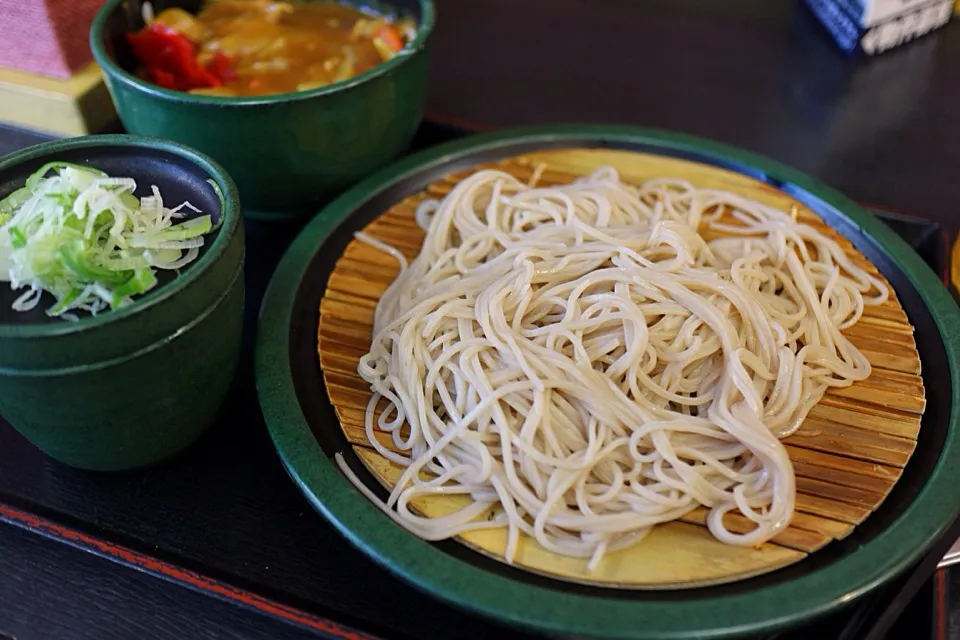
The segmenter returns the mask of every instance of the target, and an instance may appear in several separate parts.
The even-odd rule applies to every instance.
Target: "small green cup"
[[[46,162],[60,160],[97,167],[112,176],[135,178],[138,196],[149,194],[151,185],[156,185],[168,205],[187,201],[223,222],[194,263],[127,307],[74,321],[46,318],[47,299],[31,312],[12,311],[11,302],[19,294],[0,282],[0,414],[27,439],[51,457],[70,466],[91,470],[118,471],[147,466],[177,453],[195,441],[212,422],[231,385],[240,354],[244,293],[244,232],[237,190],[229,176],[210,158],[172,142],[134,136],[91,136],[37,145],[0,159],[0,198],[22,185],[28,176]]]
[[[282,219],[315,214],[321,203],[387,163],[407,148],[420,122],[426,98],[428,81],[428,46],[434,22],[434,9],[431,0],[397,0],[389,4],[417,19],[417,35],[408,48],[389,61],[346,81],[307,91],[260,97],[218,97],[197,95],[161,88],[134,76],[136,62],[123,36],[143,27],[142,17],[127,0],[107,0],[91,26],[90,43],[95,59],[102,69],[119,117],[128,132],[172,139],[208,154],[223,165],[237,182],[247,216],[263,219]],[[155,13],[174,5],[195,13],[201,3],[197,0],[152,0]]]

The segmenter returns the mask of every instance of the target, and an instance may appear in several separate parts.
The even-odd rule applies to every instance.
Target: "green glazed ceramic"
[[[21,314],[10,307],[17,295],[6,282],[0,283],[0,414],[25,437],[50,456],[66,464],[84,469],[114,471],[146,466],[177,453],[199,437],[212,420],[229,387],[239,357],[244,294],[244,236],[237,190],[225,171],[208,157],[174,143],[143,137],[120,135],[83,137],[38,145],[0,159],[0,198],[22,185],[28,176],[46,162],[60,160],[97,167],[112,176],[133,177],[137,182],[137,196],[148,195],[155,184],[168,205],[187,201],[224,224],[208,238],[199,258],[178,274],[160,273],[160,285],[127,307],[72,322],[44,315],[51,299],[43,299],[37,309]]]
[[[128,132],[167,138],[194,147],[219,161],[236,181],[248,215],[264,218],[281,218],[314,213],[317,205],[385,164],[406,148],[419,123],[427,93],[428,45],[435,14],[431,0],[400,0],[390,5],[415,17],[419,25],[416,39],[400,55],[352,79],[315,90],[264,97],[232,98],[202,96],[162,89],[132,75],[136,64],[122,35],[142,27],[142,19],[125,0],[107,0],[93,23],[90,39],[92,52],[105,74],[106,82],[122,122]],[[154,0],[155,12],[173,5],[196,11],[200,3],[196,0]]]
[[[311,221],[289,249],[272,279],[261,312],[256,349],[256,375],[260,402],[275,445],[291,477],[312,505],[362,551],[413,585],[465,609],[557,637],[620,639],[643,638],[671,639],[757,637],[800,624],[851,603],[911,567],[946,532],[960,510],[960,485],[956,480],[960,450],[960,311],[935,274],[903,240],[856,204],[811,178],[769,159],[731,147],[683,135],[616,126],[582,125],[536,128],[477,136],[446,144],[409,157],[352,188]],[[354,233],[397,202],[450,172],[524,153],[568,147],[618,148],[701,162],[750,175],[802,201],[853,242],[890,281],[914,325],[927,387],[927,402],[916,450],[899,481],[880,508],[843,540],[834,541],[801,562],[768,574],[728,584],[684,590],[629,591],[557,581],[499,563],[455,541],[426,542],[397,526],[347,481],[333,458],[339,453],[361,481],[381,497],[386,494],[346,441],[326,393],[316,354],[318,307],[329,275]]]

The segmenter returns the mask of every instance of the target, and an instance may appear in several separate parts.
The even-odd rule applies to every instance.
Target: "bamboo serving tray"
[[[797,474],[797,511],[789,528],[759,548],[732,547],[716,541],[705,528],[706,509],[699,508],[678,521],[661,525],[636,546],[606,555],[594,572],[587,572],[585,559],[566,558],[545,550],[533,540],[523,536],[515,560],[516,566],[558,579],[610,587],[637,589],[673,589],[711,585],[743,579],[792,564],[850,533],[882,504],[901,474],[915,448],[926,399],[913,327],[895,294],[883,306],[867,307],[863,318],[845,333],[874,366],[870,378],[846,388],[829,390],[798,431],[784,441]],[[365,233],[396,247],[412,260],[419,253],[424,235],[413,219],[414,208],[423,198],[443,198],[459,180],[478,169],[496,167],[526,181],[538,165],[546,165],[538,185],[566,183],[605,164],[615,167],[625,181],[636,183],[655,177],[678,177],[699,187],[730,190],[788,211],[796,205],[800,220],[833,237],[857,264],[882,278],[876,268],[846,240],[802,204],[770,186],[743,175],[700,163],[634,152],[597,149],[559,149],[528,154],[449,175],[391,207],[364,229]],[[356,370],[360,358],[370,348],[374,308],[399,269],[393,258],[355,239],[349,244],[330,275],[320,309],[317,343],[324,384],[347,440],[372,473],[387,489],[393,486],[402,470],[372,450],[364,434],[364,414],[371,392]],[[502,561],[506,542],[506,529],[471,532],[457,539],[477,551]],[[449,497],[415,500],[414,507],[432,517],[463,507],[465,500]],[[729,514],[725,523],[735,531],[748,531],[751,525],[742,515]],[[390,436],[380,433],[380,443],[392,447]]]

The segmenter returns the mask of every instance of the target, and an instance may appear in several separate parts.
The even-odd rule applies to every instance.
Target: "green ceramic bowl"
[[[909,246],[880,221],[835,191],[781,164],[743,150],[681,134],[610,125],[554,125],[472,136],[409,156],[350,189],[306,226],[281,260],[266,293],[260,315],[256,347],[256,386],[267,426],[288,473],[309,502],[364,553],[411,584],[464,609],[558,638],[694,640],[767,636],[845,607],[912,567],[945,535],[960,509],[960,310],[937,276]],[[326,391],[317,357],[318,302],[324,295],[330,273],[356,232],[393,205],[449,173],[523,154],[562,148],[616,149],[697,162],[750,176],[804,203],[854,244],[892,284],[911,321],[924,370],[927,403],[916,448],[902,476],[879,508],[842,540],[836,540],[804,560],[765,575],[731,583],[690,589],[641,590],[613,589],[552,579],[503,564],[456,541],[426,542],[398,526],[346,479],[337,457],[382,500],[387,494],[346,440]]]
[[[428,42],[435,18],[431,0],[397,0],[389,5],[413,16],[418,22],[418,34],[408,49],[393,59],[347,81],[314,90],[263,97],[235,98],[200,96],[164,89],[139,79],[132,72],[136,66],[123,35],[144,25],[138,11],[133,9],[128,0],[107,0],[92,25],[90,41],[93,54],[104,72],[116,109],[127,132],[163,137],[189,145],[213,157],[225,167],[238,184],[247,214],[262,218],[284,218],[315,213],[317,205],[388,162],[406,148],[419,124],[427,92]],[[199,0],[153,0],[155,12],[174,5],[196,12]]]
[[[235,185],[221,167],[204,155],[167,141],[126,135],[77,138],[38,145],[0,159],[0,198],[22,185],[27,177],[46,162],[60,160],[97,167],[111,175],[135,178],[138,196],[147,195],[155,184],[168,204],[187,201],[224,222],[208,240],[199,257],[179,274],[162,273],[159,286],[123,309],[80,318],[77,322],[49,318],[43,313],[53,299],[45,299],[31,312],[14,312],[10,306],[18,294],[0,282],[0,414],[25,437],[50,456],[66,464],[92,470],[124,470],[148,465],[177,453],[197,439],[213,419],[230,386],[239,356],[243,317],[245,248],[241,211]]]

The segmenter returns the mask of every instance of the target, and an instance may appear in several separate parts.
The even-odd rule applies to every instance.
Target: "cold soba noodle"
[[[702,504],[710,509],[707,525],[715,538],[732,545],[760,545],[787,527],[794,511],[796,478],[781,439],[795,431],[829,386],[847,386],[870,375],[868,360],[840,333],[860,319],[864,305],[886,301],[887,285],[853,264],[837,243],[785,213],[732,193],[699,189],[679,180],[653,180],[638,188],[622,183],[613,169],[605,168],[565,186],[533,188],[502,172],[485,169],[462,181],[443,201],[425,201],[415,213],[427,234],[420,255],[408,266],[400,253],[361,233],[358,237],[398,258],[403,269],[377,305],[373,343],[357,369],[373,390],[365,421],[369,443],[383,456],[406,468],[384,508],[396,521],[423,538],[437,540],[480,528],[508,527],[507,560],[512,561],[522,532],[558,554],[589,558],[592,569],[606,552],[636,544],[656,524],[676,520]],[[411,505],[419,496],[467,494],[473,502],[454,514],[436,518],[420,516]],[[757,525],[745,534],[725,527],[723,515],[737,510]],[[375,428],[390,433],[398,454],[377,442]],[[376,406],[384,398],[389,406],[377,417]]]

